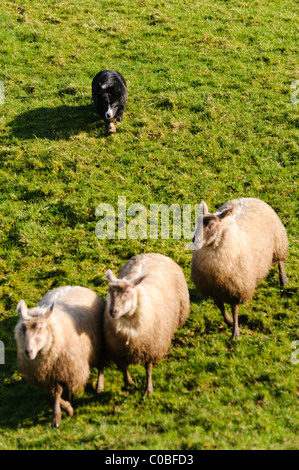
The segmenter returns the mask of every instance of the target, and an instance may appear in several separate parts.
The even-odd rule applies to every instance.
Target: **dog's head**
[[[103,85],[99,83],[99,97],[101,101],[105,118],[108,120],[112,120],[115,116],[117,112],[119,105],[119,97],[121,93],[120,87],[116,86],[108,86],[107,84],[103,84]]]

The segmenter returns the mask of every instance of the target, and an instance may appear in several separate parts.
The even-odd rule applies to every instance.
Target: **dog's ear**
[[[98,86],[98,93],[101,94],[105,91],[104,90],[101,83],[99,81]]]
[[[114,90],[113,90],[115,95],[117,95],[117,96],[121,95],[122,91],[120,86],[117,82],[114,86]]]

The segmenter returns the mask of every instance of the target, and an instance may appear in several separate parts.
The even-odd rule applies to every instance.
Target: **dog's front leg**
[[[119,106],[116,117],[116,125],[120,125],[121,124],[123,115],[125,108],[124,106]]]
[[[106,120],[105,123],[106,121],[106,127],[109,134],[114,133],[116,132],[116,128],[114,123],[115,122],[111,121]]]

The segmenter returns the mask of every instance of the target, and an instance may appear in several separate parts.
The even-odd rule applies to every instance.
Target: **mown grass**
[[[0,338],[5,344],[5,365],[0,365],[0,449],[298,449],[298,365],[291,362],[291,342],[299,339],[297,282],[298,236],[298,144],[296,131],[297,107],[291,100],[291,83],[297,79],[296,44],[296,12],[294,2],[274,1],[238,2],[234,0],[193,2],[117,1],[15,1],[3,0],[1,16],[1,79],[5,85],[5,104],[1,106],[0,193]],[[172,257],[183,268],[190,289],[191,311],[187,323],[177,332],[168,356],[154,370],[154,395],[143,400],[144,370],[140,365],[132,367],[135,384],[131,391],[123,389],[121,375],[113,366],[106,371],[106,389],[99,398],[94,392],[95,370],[85,392],[75,400],[75,415],[71,419],[64,416],[60,430],[50,429],[51,405],[47,395],[22,381],[17,370],[13,331],[18,318],[15,309],[20,297],[33,306],[51,288],[66,284],[83,285],[94,289],[103,297],[106,293],[106,268],[117,270],[131,256],[145,251],[160,252]],[[278,286],[278,275],[276,267],[259,286],[251,302],[240,309],[241,339],[233,343],[213,302],[197,295],[190,281],[191,252],[184,249],[185,240],[97,240],[95,208],[104,201],[117,208],[118,196],[126,196],[127,204],[142,203],[148,210],[151,204],[197,204],[204,198],[211,211],[229,199],[242,196],[259,197],[272,205],[287,228],[291,251],[286,266],[290,282],[282,296]],[[94,111],[91,99],[91,80],[98,71],[107,67],[121,71],[128,82],[129,99],[123,123],[115,135],[107,136]]]

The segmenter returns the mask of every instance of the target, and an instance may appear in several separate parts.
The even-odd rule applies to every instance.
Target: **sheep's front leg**
[[[282,287],[288,284],[288,279],[285,270],[284,266],[284,262],[283,261],[279,261],[278,264],[279,271],[280,285]]]
[[[104,367],[100,368],[99,368],[98,372],[99,372],[98,376],[97,389],[97,393],[101,393],[104,389]]]
[[[238,320],[239,304],[233,304],[231,305],[233,317],[233,330],[232,339],[235,339],[239,337],[240,336],[240,332],[239,327]]]
[[[54,403],[53,412],[52,427],[58,428],[60,424],[61,420],[61,407],[66,410],[70,417],[71,416],[73,415],[73,409],[70,402],[63,400],[61,397],[63,391],[63,387],[59,384],[56,384],[54,395]]]
[[[153,363],[149,362],[145,364],[146,372],[146,389],[144,394],[144,398],[145,397],[149,394],[153,393],[152,372],[152,364]]]
[[[58,428],[60,424],[61,420],[61,410],[60,403],[61,397],[63,390],[62,386],[60,384],[56,384],[54,395],[54,403],[53,412],[52,427]]]

